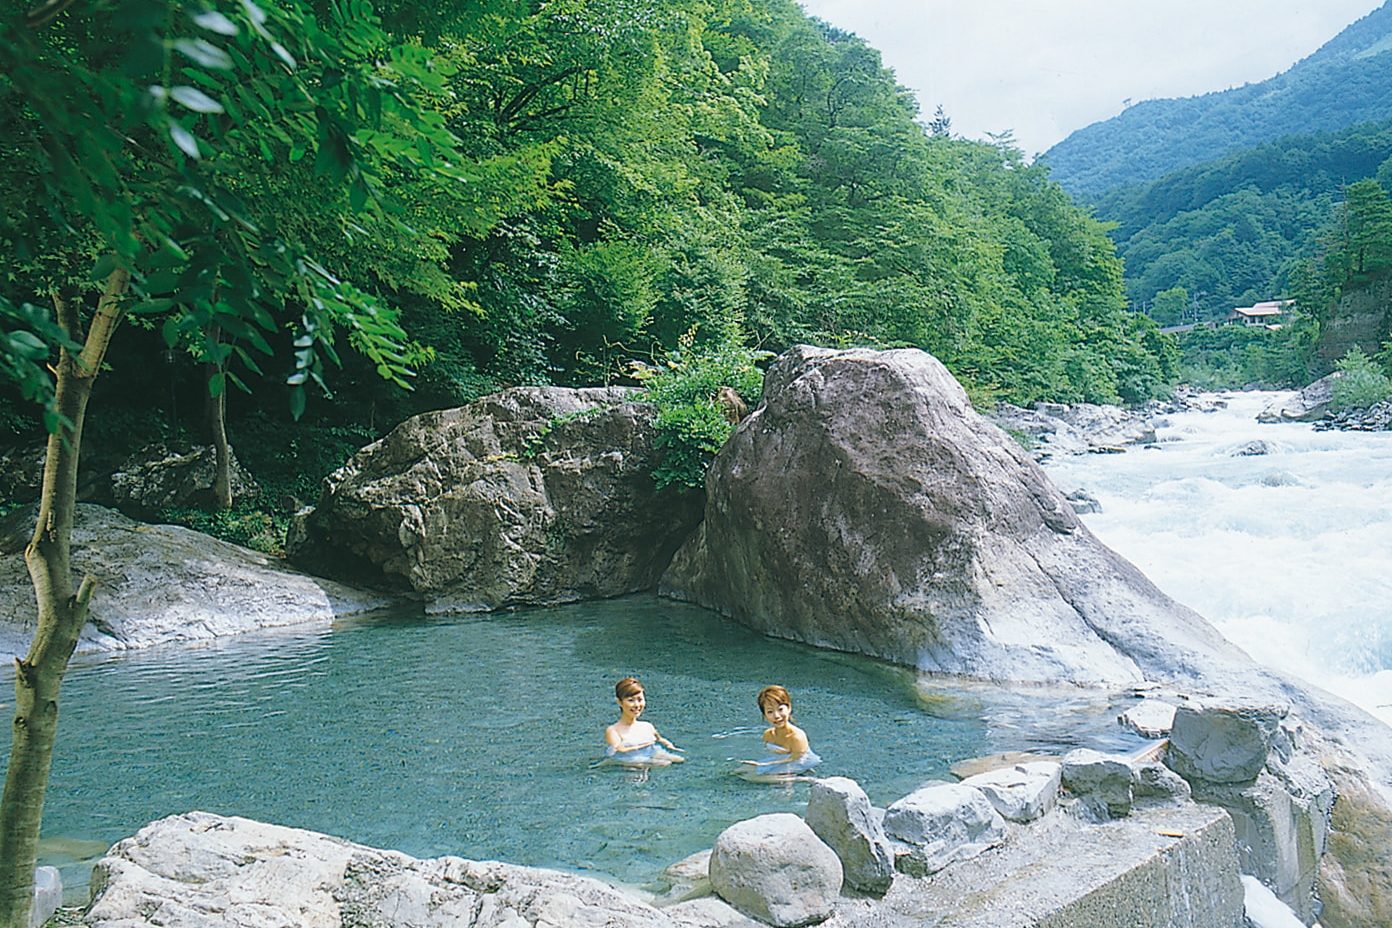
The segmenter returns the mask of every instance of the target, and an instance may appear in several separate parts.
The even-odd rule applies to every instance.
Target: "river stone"
[[[673,554],[700,518],[700,494],[672,487],[658,491],[650,475],[657,461],[652,407],[641,402],[641,391],[624,388],[525,387],[506,390],[461,407],[416,415],[361,451],[326,480],[317,506],[298,517],[290,558],[308,568],[340,576],[346,571],[419,596],[435,611],[486,609],[525,604],[548,604],[624,594],[654,587]]]
[[[1265,423],[1292,421],[1308,422],[1320,419],[1326,415],[1332,402],[1335,382],[1343,376],[1342,371],[1336,371],[1315,381],[1297,393],[1290,396],[1276,399],[1258,414],[1257,421]]]
[[[1200,780],[1219,784],[1244,783],[1254,780],[1265,764],[1280,722],[1289,712],[1289,706],[1279,704],[1249,705],[1234,701],[1209,700],[1192,702],[1177,708],[1170,737],[1169,765],[1193,784]]]
[[[1257,416],[1257,422],[1274,423],[1297,421],[1310,423],[1328,416],[1333,399],[1334,384],[1343,376],[1343,372],[1335,371],[1315,381],[1296,393],[1273,400]]]
[[[891,884],[894,872],[894,857],[882,824],[883,816],[876,813],[863,789],[853,780],[840,776],[813,781],[804,818],[809,826],[841,859],[846,883],[859,891],[881,895]]]
[[[712,895],[675,904],[663,910],[676,928],[763,928],[762,923],[749,918],[716,896]]]
[[[962,389],[940,363],[921,350],[829,350],[799,345],[780,356],[767,373],[762,402],[718,453],[708,474],[705,520],[663,577],[662,592],[715,609],[765,633],[877,657],[924,670],[998,680],[1126,684],[1151,676],[1166,677],[1247,663],[1246,657],[1191,611],[1167,598],[1135,568],[1098,542],[1077,518],[1067,501],[1016,442],[972,409]]]
[[[291,570],[279,559],[176,526],[141,524],[109,509],[86,503],[77,505],[72,540],[72,559],[75,578],[91,573],[98,582],[78,648],[80,652],[121,650],[175,642],[199,641],[260,629],[304,624],[329,625],[335,618],[369,612],[392,604],[390,598],[377,593],[367,593]],[[37,508],[31,507],[5,517],[0,548],[0,655],[24,655],[34,633],[34,595],[22,555],[12,544],[32,531]]]
[[[1192,790],[1187,781],[1160,762],[1156,761],[1132,765],[1132,790],[1134,799],[1161,799],[1175,801],[1182,801],[1191,798]]]
[[[1157,739],[1166,737],[1172,728],[1176,709],[1174,705],[1159,699],[1147,698],[1128,709],[1118,717],[1119,724],[1147,738]]]
[[[983,773],[965,779],[961,784],[979,789],[1005,819],[1019,823],[1031,822],[1048,813],[1055,806],[1061,778],[1061,765],[1056,762],[1033,762]]]
[[[1157,441],[1153,421],[1154,409],[1132,410],[1115,406],[1083,403],[1068,405],[1042,402],[1029,409],[1000,403],[990,417],[1005,430],[1027,437],[1032,445],[1036,457],[1042,459],[1052,454],[1077,454],[1115,450],[1130,445],[1147,444]]]
[[[708,849],[693,854],[665,868],[662,872],[659,882],[667,886],[667,890],[653,901],[655,906],[663,907],[709,895],[713,892],[709,877],[709,864],[712,851]]]
[[[1097,514],[1103,511],[1100,502],[1085,490],[1078,489],[1066,494],[1066,498],[1074,512],[1080,515]]]
[[[817,924],[830,916],[843,883],[843,867],[835,852],[820,840],[802,819],[790,813],[774,813],[739,822],[724,830],[716,839],[710,862],[710,880],[717,894],[744,914],[782,928]]]
[[[136,517],[153,517],[162,509],[174,507],[205,508],[213,502],[213,487],[216,471],[216,451],[210,446],[174,448],[164,444],[156,444],[139,450],[126,459],[110,476],[110,497],[112,504],[126,514]],[[259,493],[257,482],[238,462],[234,451],[229,448],[231,490],[235,500]]]
[[[634,897],[597,880],[566,873],[449,857],[420,861],[397,852],[377,850],[313,832],[194,811],[154,822],[117,844],[95,867],[92,879],[92,902],[83,922],[91,928],[121,928],[155,924],[170,928],[207,928],[216,924],[247,928],[340,928],[344,925],[501,928],[669,928],[673,923],[662,913]]]
[[[1229,456],[1236,457],[1265,456],[1274,452],[1275,446],[1270,442],[1263,440],[1258,439],[1248,441],[1235,447],[1228,452]]]
[[[1132,771],[1126,757],[1101,753],[1090,749],[1077,749],[1067,753],[1062,760],[1061,781],[1063,786],[1080,799],[1089,810],[1101,817],[1121,817],[1129,814],[1133,802]]]
[[[888,835],[900,843],[896,849],[896,868],[912,876],[925,876],[959,861],[969,859],[1004,841],[1007,835],[1007,827],[1004,820],[981,791],[962,784],[938,784],[919,789],[890,805],[885,811],[884,828]]]

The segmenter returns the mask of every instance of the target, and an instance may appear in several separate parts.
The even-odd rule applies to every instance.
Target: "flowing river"
[[[1356,703],[1392,725],[1392,432],[1318,432],[1306,423],[1259,424],[1255,417],[1278,393],[1221,394],[1225,409],[1171,415],[1157,429],[1157,445],[1120,454],[1060,458],[1045,466],[1056,484],[1066,491],[1082,487],[1099,501],[1103,511],[1082,518],[1100,539],[1135,564],[1166,593],[1198,611],[1258,661],[1290,672]],[[1241,454],[1250,442],[1264,442],[1268,454]]]

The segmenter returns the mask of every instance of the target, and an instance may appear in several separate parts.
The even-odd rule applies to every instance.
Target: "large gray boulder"
[[[820,839],[835,851],[842,863],[846,883],[855,889],[872,894],[881,894],[891,886],[894,874],[894,856],[882,824],[863,789],[852,779],[841,777],[832,777],[813,781],[804,820]]]
[[[774,813],[739,822],[726,829],[717,837],[710,861],[709,877],[717,894],[745,914],[781,928],[791,928],[818,923],[831,916],[843,882],[843,867],[835,852],[821,841],[800,817],[787,813]]]
[[[532,387],[508,389],[463,407],[416,415],[362,451],[326,480],[318,506],[299,517],[288,546],[292,561],[333,576],[349,571],[421,597],[438,610],[487,609],[522,604],[544,604],[618,595],[654,587],[674,552],[700,518],[700,495],[671,488],[658,492],[650,475],[657,459],[651,407],[640,402],[638,391],[621,388],[578,389]]]
[[[158,444],[140,450],[128,457],[109,477],[111,503],[123,512],[136,517],[151,517],[163,509],[173,507],[204,507],[213,502],[213,489],[216,473],[216,455],[212,446],[176,447]],[[256,481],[238,462],[234,451],[229,450],[231,488],[234,500],[254,495],[260,491]]]
[[[91,928],[132,928],[147,925],[188,928],[224,925],[244,928],[340,928],[345,925],[435,928],[462,925],[485,928],[673,928],[667,916],[633,896],[594,879],[552,871],[449,857],[421,861],[397,852],[377,850],[313,832],[194,811],[155,822],[115,845],[93,870],[91,904],[83,923]]]
[[[142,524],[102,507],[84,503],[77,506],[72,538],[72,560],[75,577],[92,574],[98,582],[90,608],[90,618],[77,646],[79,651],[113,651],[174,642],[198,641],[267,628],[319,623],[326,626],[336,618],[369,612],[392,604],[391,598],[378,593],[364,592],[290,569],[279,559],[176,526]],[[10,514],[0,524],[0,656],[25,654],[33,635],[37,608],[22,552],[33,530],[35,510],[30,508]]]
[[[889,837],[899,843],[896,847],[896,868],[913,876],[925,876],[957,862],[969,859],[1003,842],[1008,834],[1005,821],[981,791],[962,784],[935,784],[918,789],[886,808],[883,825]]]
[[[1336,371],[1317,380],[1293,395],[1276,399],[1257,415],[1258,422],[1270,423],[1296,421],[1305,422],[1321,419],[1327,414],[1333,399],[1334,384],[1343,376],[1342,372]]]
[[[762,402],[719,452],[708,475],[705,521],[676,557],[661,586],[666,595],[701,603],[766,633],[874,656],[918,668],[991,679],[1097,684],[1134,682],[1149,674],[1185,676],[1244,662],[1246,658],[1197,615],[1163,595],[1141,572],[1094,539],[1064,498],[1017,443],[971,408],[964,391],[941,364],[922,351],[829,350],[799,346],[779,357],[766,376]]]
[[[1252,704],[1239,701],[1210,699],[1206,701],[1196,701],[1177,707],[1171,729],[1168,762],[1171,767],[1191,782],[1201,781],[1219,784],[1247,783],[1256,778],[1266,764],[1268,755],[1282,719],[1290,712],[1286,704]]]

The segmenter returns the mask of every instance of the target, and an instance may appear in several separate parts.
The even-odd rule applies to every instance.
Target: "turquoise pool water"
[[[819,774],[853,776],[879,805],[895,800],[963,758],[1005,750],[1059,750],[1081,745],[1117,750],[1140,743],[1119,729],[1104,698],[1083,691],[1011,691],[972,685],[927,685],[907,671],[864,659],[764,638],[706,611],[649,597],[498,615],[444,617],[396,616],[315,631],[249,635],[198,648],[166,649],[75,660],[64,686],[59,740],[44,819],[44,857],[64,867],[66,884],[86,882],[85,858],[155,818],[195,808],[307,828],[422,857],[450,854],[593,872],[627,883],[647,884],[668,864],[705,847],[732,821],[766,812],[803,810],[808,785],[749,783],[733,775],[727,758],[756,756],[762,729],[753,696],[766,683],[781,682],[794,693],[796,718],[825,762]],[[647,718],[689,755],[688,763],[643,774],[593,763],[602,756],[602,729],[617,718],[612,683],[628,673],[642,677],[648,690]]]

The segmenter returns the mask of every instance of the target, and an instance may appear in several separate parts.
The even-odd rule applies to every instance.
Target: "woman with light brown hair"
[[[616,763],[633,766],[662,766],[684,762],[685,758],[674,752],[680,750],[671,742],[660,735],[651,723],[639,719],[646,706],[645,691],[640,681],[633,677],[625,677],[615,685],[615,696],[621,711],[620,719],[605,730],[606,758]]]

